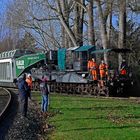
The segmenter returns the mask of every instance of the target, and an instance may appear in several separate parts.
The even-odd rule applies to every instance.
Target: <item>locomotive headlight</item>
[[[132,80],[131,85],[134,85],[133,81]]]
[[[121,83],[121,86],[124,86],[124,83]]]

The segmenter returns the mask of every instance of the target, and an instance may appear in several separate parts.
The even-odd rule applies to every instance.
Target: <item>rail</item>
[[[5,109],[1,109],[3,110],[0,112],[0,120],[1,122],[4,117],[6,113],[11,102],[12,97],[11,94],[7,89],[3,88],[1,89],[5,90],[6,94],[7,92],[9,97],[7,102],[4,108]],[[3,94],[4,94],[4,93],[3,92]]]

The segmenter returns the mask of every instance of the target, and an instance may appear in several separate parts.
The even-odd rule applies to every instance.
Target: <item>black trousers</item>
[[[23,98],[23,96],[19,96],[19,108],[20,106],[19,110],[20,108],[20,113],[24,116],[26,117],[27,116],[28,102],[28,96],[24,96]]]

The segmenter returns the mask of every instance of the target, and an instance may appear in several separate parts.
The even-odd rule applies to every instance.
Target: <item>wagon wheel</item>
[[[92,95],[93,93],[93,88],[91,84],[87,84],[89,85],[86,87],[86,91],[88,95],[89,94]]]
[[[106,87],[105,92],[105,96],[108,97],[109,97],[109,89],[110,88]]]
[[[78,84],[77,89],[77,93],[80,94],[82,93],[82,85],[80,84]]]
[[[76,94],[77,92],[77,85],[76,83],[73,87],[73,94]]]
[[[71,93],[71,84],[68,84],[67,89],[67,93]]]
[[[77,90],[77,84],[72,84],[72,94],[76,94]]]
[[[56,83],[55,91],[59,93],[60,91],[60,87],[59,89],[60,85],[59,83]]]
[[[98,96],[99,94],[99,89],[96,85],[93,90],[93,95]]]
[[[83,84],[83,89],[82,93],[85,94],[89,94],[87,91],[89,87],[89,85],[87,84]]]

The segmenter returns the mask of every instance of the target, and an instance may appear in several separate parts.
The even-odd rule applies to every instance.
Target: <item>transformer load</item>
[[[65,74],[61,76],[59,76],[57,77],[56,82],[69,83],[87,83],[88,81],[81,76],[73,72],[70,72]]]

